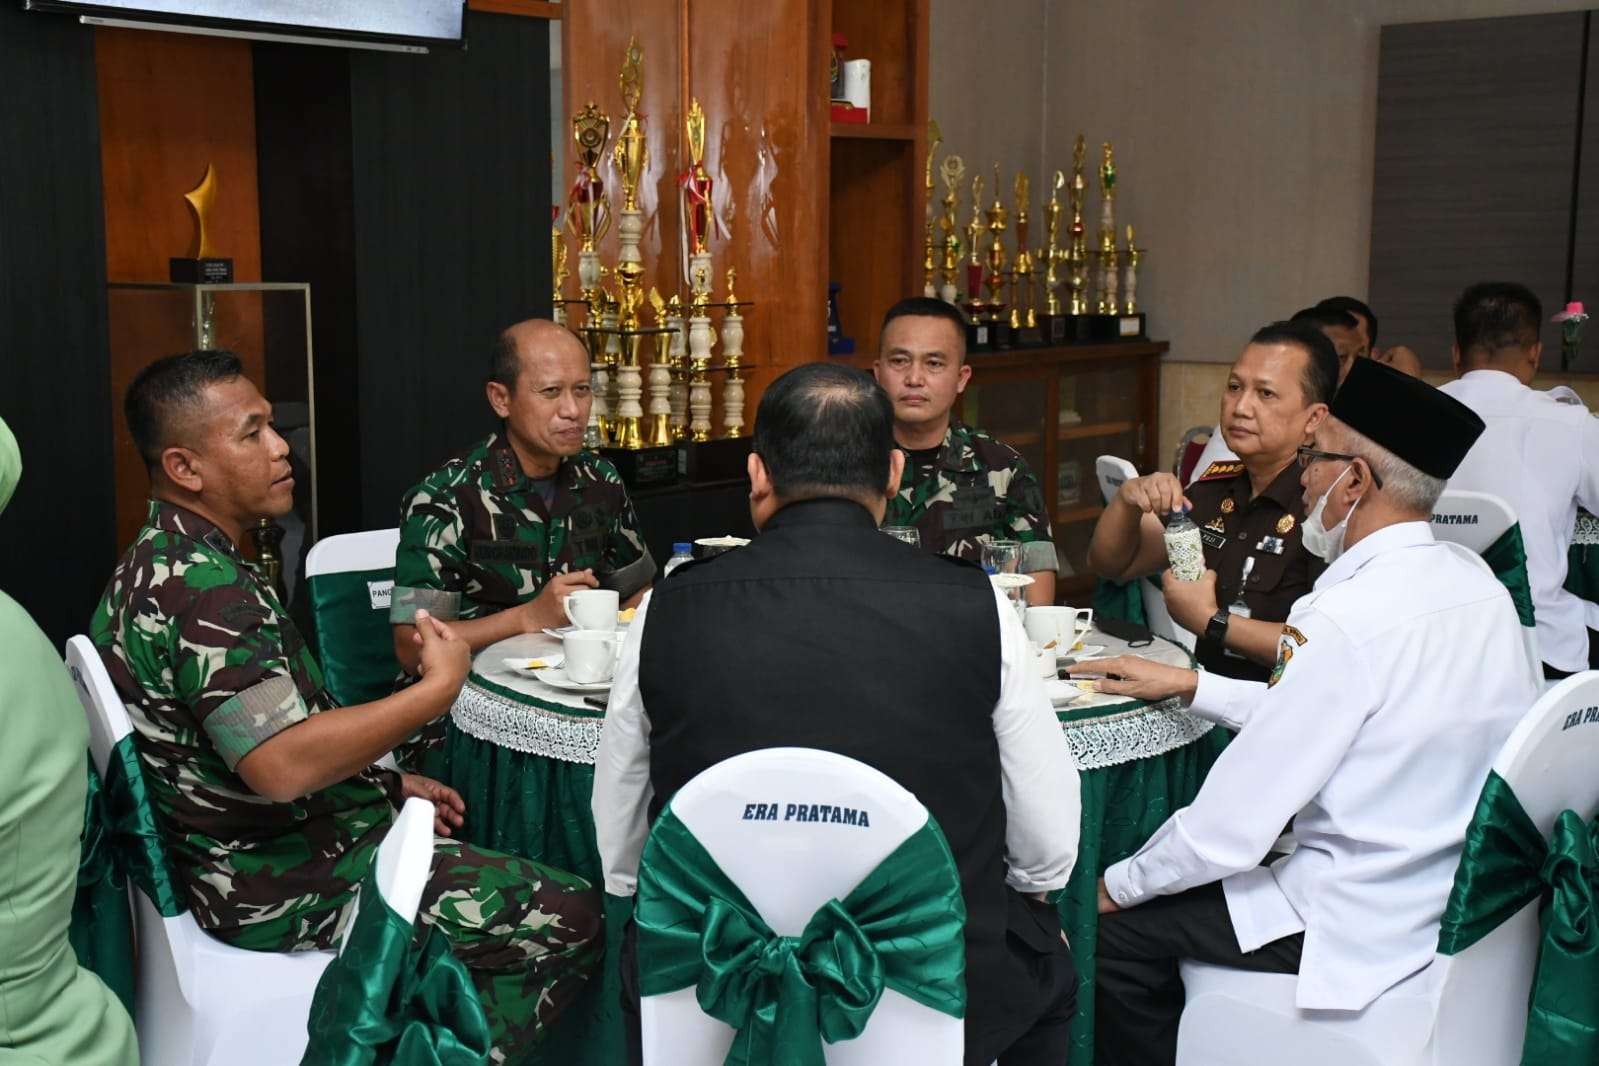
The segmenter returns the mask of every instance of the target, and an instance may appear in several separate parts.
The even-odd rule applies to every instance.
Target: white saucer
[[[1052,705],[1059,706],[1072,702],[1085,694],[1074,681],[1058,680],[1052,680],[1043,682],[1044,689]]]
[[[1062,651],[1057,648],[1057,659],[1069,658],[1075,661],[1083,661],[1102,656],[1106,649],[1106,645],[1096,644],[1085,644],[1075,650],[1070,649]]]
[[[576,631],[579,627],[570,624],[565,626],[543,628],[542,633],[558,640],[570,633]],[[630,621],[619,621],[615,631],[620,635],[624,633],[630,625]]]
[[[543,683],[560,690],[575,692],[605,692],[611,688],[612,682],[608,681],[589,683],[580,683],[569,679],[562,667],[548,667],[533,671],[533,676]]]

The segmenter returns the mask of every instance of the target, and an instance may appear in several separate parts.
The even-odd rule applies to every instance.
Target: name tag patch
[[[1225,534],[1208,528],[1201,528],[1201,537],[1204,544],[1213,549],[1220,549],[1225,545],[1226,539]]]
[[[381,581],[367,581],[371,609],[386,611],[390,608],[394,584],[394,580],[385,580]]]
[[[947,514],[946,527],[953,529],[985,528],[993,524],[994,516],[995,496],[991,488],[985,484],[959,487],[954,493]]]
[[[469,555],[474,562],[487,563],[507,563],[528,567],[536,566],[541,562],[539,546],[533,543],[511,540],[495,540],[489,541],[475,540],[470,543]]]
[[[799,822],[821,822],[862,827],[870,827],[868,810],[827,804],[788,803],[783,804],[775,803],[752,803],[744,805],[742,820]]]

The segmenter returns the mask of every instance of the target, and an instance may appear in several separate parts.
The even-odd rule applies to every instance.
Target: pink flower
[[[1568,302],[1563,311],[1550,317],[1552,322],[1564,322],[1569,321],[1584,322],[1589,316],[1585,313],[1583,303],[1579,301]]]

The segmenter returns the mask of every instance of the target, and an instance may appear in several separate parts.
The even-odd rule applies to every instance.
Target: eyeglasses
[[[1297,448],[1297,456],[1299,465],[1302,469],[1307,468],[1314,462],[1323,460],[1336,461],[1351,461],[1365,458],[1361,456],[1351,454],[1322,451],[1306,445],[1302,445]],[[1380,476],[1375,470],[1370,468],[1370,461],[1365,459],[1373,481],[1378,490],[1382,488],[1382,481]]]

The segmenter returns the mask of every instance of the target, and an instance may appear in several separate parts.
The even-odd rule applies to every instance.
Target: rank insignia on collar
[[[1235,509],[1236,505],[1234,500],[1230,497],[1221,500],[1219,508],[1222,514],[1231,514]]]
[[[1225,526],[1224,519],[1219,515],[1206,524],[1204,528],[1220,532],[1225,532]]]
[[[1275,528],[1277,533],[1285,535],[1289,533],[1294,528],[1295,520],[1293,516],[1289,514],[1284,514],[1278,521]]]
[[[1220,461],[1212,463],[1195,481],[1202,481],[1234,476],[1242,472],[1245,468],[1241,461],[1228,462]]]

